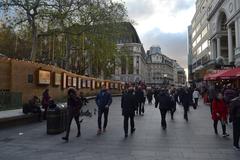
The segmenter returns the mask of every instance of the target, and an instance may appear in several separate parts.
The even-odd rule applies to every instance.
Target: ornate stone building
[[[191,27],[189,34],[191,37],[191,43],[188,47],[193,51],[189,56],[189,66],[193,66],[192,67],[193,80],[202,80],[204,75],[209,70],[215,69],[217,63],[226,66],[230,66],[235,64],[239,66],[240,64],[240,0],[196,0],[196,12],[192,20]]]

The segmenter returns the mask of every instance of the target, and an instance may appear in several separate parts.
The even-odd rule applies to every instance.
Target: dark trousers
[[[141,115],[142,111],[143,103],[141,102],[137,102],[137,114]]]
[[[134,121],[134,116],[133,115],[129,116],[124,116],[124,131],[126,136],[128,133],[128,128],[129,120],[130,118],[130,122],[131,132],[132,132],[135,126]]]
[[[195,104],[197,108],[198,105],[198,98],[194,98]]]
[[[109,108],[106,108],[102,109],[98,109],[98,128],[101,129],[102,129],[102,122],[101,124],[102,120],[102,114],[104,114],[104,123],[103,128],[105,129],[107,127],[108,119]]]
[[[40,107],[34,107],[31,112],[33,113],[37,113],[38,115],[38,120],[41,121],[42,119],[42,112]]]
[[[235,119],[234,118],[232,125],[233,123],[233,141],[234,139],[233,145],[237,147],[239,147],[239,143],[240,133],[240,117],[239,117]]]
[[[188,120],[188,116],[189,106],[185,105],[184,107],[183,105],[184,111],[184,118],[187,122]]]
[[[219,120],[214,120],[214,125],[213,123],[214,127],[214,130],[217,135],[218,133],[217,127],[218,125],[218,121],[222,122],[221,123],[222,129],[223,134],[226,134],[226,124],[223,122]]]
[[[160,109],[161,117],[161,125],[164,129],[165,128],[167,127],[166,120],[166,116],[167,110],[165,109]]]
[[[79,135],[80,133],[80,125],[79,118],[80,114],[76,114],[69,112],[68,118],[68,122],[66,134],[67,139],[69,136],[71,124],[73,118],[74,118],[77,125],[78,133]]]
[[[176,106],[174,106],[170,111],[171,115],[171,119],[173,119],[175,111],[176,111]]]

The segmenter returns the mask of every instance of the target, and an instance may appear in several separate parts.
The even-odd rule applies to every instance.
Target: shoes
[[[165,130],[166,130],[167,127],[166,126],[162,126],[162,129]]]
[[[62,139],[66,141],[67,143],[68,141],[68,137],[62,137]]]
[[[221,136],[224,137],[228,137],[230,135],[226,133],[225,133]]]
[[[78,132],[77,136],[75,137],[80,137],[81,136],[81,132]]]
[[[105,129],[104,127],[103,132],[106,132],[106,128]]]
[[[240,147],[236,146],[233,146],[233,149],[237,151],[240,151]]]
[[[100,128],[97,132],[97,135],[99,135],[103,132],[102,131]]]
[[[132,134],[134,133],[136,129],[134,127],[131,131],[131,135]]]
[[[129,137],[128,136],[128,134],[125,134],[125,138]]]

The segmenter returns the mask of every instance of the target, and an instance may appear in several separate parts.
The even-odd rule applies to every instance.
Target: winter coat
[[[80,110],[82,107],[82,102],[80,98],[81,97],[75,96],[70,96],[72,97],[68,97],[67,104],[68,109],[71,115],[72,114],[80,114]]]
[[[158,97],[159,109],[165,109],[170,110],[172,107],[171,98],[168,93],[161,92]],[[156,105],[155,107],[157,107]]]
[[[193,93],[192,97],[195,98],[199,98],[200,95],[198,91],[196,89]]]
[[[107,106],[110,106],[112,102],[112,97],[110,93],[105,90],[101,90],[99,94],[97,95],[95,100],[97,105],[99,109],[103,109]]]
[[[192,96],[190,92],[188,91],[183,91],[182,95],[181,96],[181,102],[184,107],[189,107],[192,103]]]
[[[125,116],[134,116],[135,114],[135,112],[137,104],[136,105],[137,101],[135,95],[133,95],[133,93],[129,91],[130,92],[125,92],[122,96],[121,101],[122,115]]]
[[[230,115],[229,113],[230,119],[233,121],[237,119],[235,118],[240,118],[240,97],[236,97],[238,98],[235,98],[231,101],[230,106]]]
[[[215,97],[212,103],[212,119],[215,120],[222,120],[227,121],[228,109],[223,99],[219,100],[218,101]],[[220,115],[218,116],[217,117],[217,112]]]
[[[136,98],[138,103],[143,103],[145,99],[144,94],[145,93],[141,90],[137,90],[135,93]]]

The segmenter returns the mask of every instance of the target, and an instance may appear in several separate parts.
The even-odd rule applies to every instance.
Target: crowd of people
[[[161,125],[163,130],[167,130],[166,116],[169,111],[172,121],[174,118],[174,112],[175,114],[177,104],[182,106],[184,112],[183,117],[188,123],[188,113],[191,105],[196,110],[198,106],[198,101],[202,94],[204,102],[209,103],[210,112],[213,122],[214,133],[218,135],[218,124],[220,121],[222,128],[222,137],[228,137],[226,126],[229,122],[233,124],[233,143],[234,149],[239,150],[240,126],[240,97],[238,92],[230,86],[221,90],[211,85],[204,89],[200,88],[184,87],[176,88],[167,86],[160,88],[148,87],[144,84],[127,84],[122,92],[121,105],[125,138],[127,138],[129,134],[129,120],[130,122],[130,135],[136,131],[134,119],[135,115],[144,116],[145,108],[145,103],[152,104],[160,110],[161,120]],[[68,141],[72,119],[74,119],[77,125],[77,137],[81,136],[79,117],[82,106],[87,103],[87,99],[84,97],[82,92],[78,95],[76,90],[71,87],[68,91],[67,108],[68,106],[68,121],[66,131],[66,135],[61,139]],[[100,135],[105,132],[107,127],[109,110],[112,102],[112,96],[109,90],[103,85],[95,100],[98,110],[98,115],[97,122],[98,126],[97,135]],[[49,94],[49,90],[47,88],[43,93],[42,100],[35,96],[29,101],[30,111],[39,114],[39,122],[42,118],[46,120],[47,109],[56,106]],[[43,115],[41,111],[40,102],[44,110]],[[102,125],[102,117],[104,117],[104,121]]]

